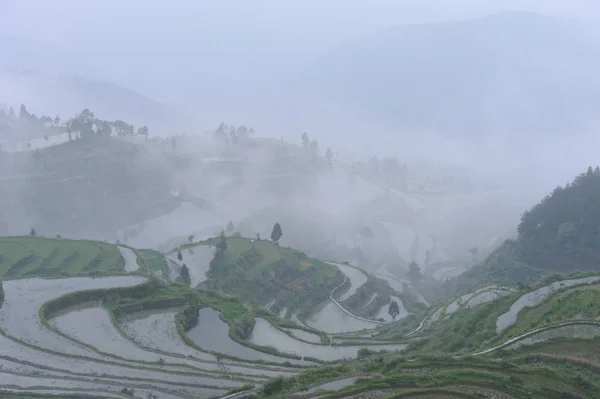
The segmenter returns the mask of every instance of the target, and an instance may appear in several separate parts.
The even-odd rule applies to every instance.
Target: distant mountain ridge
[[[371,35],[347,42],[315,61],[296,81],[300,91],[325,96],[334,102],[340,102],[353,109],[357,109],[407,135],[414,135],[424,131],[434,131],[451,138],[475,139],[489,133],[517,139],[528,133],[538,136],[562,135],[595,129],[600,120],[593,107],[600,99],[600,77],[596,72],[600,67],[600,43],[571,22],[533,13],[505,12],[482,18],[436,24],[404,26],[383,30]]]

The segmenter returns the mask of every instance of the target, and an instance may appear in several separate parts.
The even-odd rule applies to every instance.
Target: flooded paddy
[[[218,312],[210,308],[204,308],[199,311],[199,319],[198,324],[187,333],[188,337],[197,345],[201,348],[209,351],[213,351],[248,360],[262,360],[277,363],[283,363],[288,362],[295,364],[308,365],[313,363],[303,361],[275,356],[244,346],[233,340],[229,336],[229,325],[221,320]]]
[[[137,256],[131,249],[120,246],[118,246],[121,255],[125,261],[125,271],[129,272],[133,272],[139,269],[139,265],[137,262]]]
[[[352,332],[376,328],[379,324],[358,319],[351,316],[338,307],[334,302],[328,301],[323,309],[314,315],[306,319],[306,324],[310,327],[316,330],[331,334],[335,334]]]
[[[319,345],[304,342],[297,340],[274,327],[266,320],[258,317],[250,340],[253,344],[263,346],[272,346],[282,352],[297,355],[311,357],[327,361],[356,358],[358,350],[364,347],[374,350],[383,350],[396,351],[405,349],[406,345],[402,344],[386,345],[337,346]]]
[[[206,370],[217,371],[222,370],[214,355],[199,351],[185,343],[179,334],[175,325],[175,316],[178,310],[174,308],[162,310],[140,312],[126,317],[120,321],[119,325],[121,329],[128,337],[144,347],[170,354],[184,356],[190,360],[196,360],[202,363],[195,366]],[[279,375],[292,375],[287,372],[267,366],[245,365],[230,361],[222,360],[221,363],[226,363],[230,372],[253,376],[275,377]]]
[[[100,355],[86,347],[61,336],[46,328],[41,322],[38,316],[38,311],[45,302],[71,292],[85,290],[132,286],[143,283],[146,279],[138,276],[118,276],[116,277],[90,278],[42,279],[37,278],[13,280],[4,282],[5,300],[0,310],[0,327],[9,335],[36,346],[57,352],[100,359],[105,359],[105,356]]]
[[[343,264],[335,263],[328,263],[331,265],[335,266],[347,277],[351,284],[350,288],[345,291],[339,298],[339,301],[343,301],[349,298],[356,293],[357,289],[361,286],[367,282],[367,277],[365,273],[358,269],[354,267]]]

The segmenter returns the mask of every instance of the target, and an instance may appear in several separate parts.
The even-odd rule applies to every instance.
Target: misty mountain
[[[32,227],[49,236],[60,234],[64,236],[84,236],[90,238],[114,238],[118,230],[154,217],[158,213],[171,211],[179,205],[180,201],[169,194],[169,167],[158,161],[146,149],[116,138],[95,141],[75,140],[40,150],[3,153],[0,159],[0,189],[3,194],[0,200],[0,235],[18,235]]]
[[[20,104],[27,104],[34,113],[45,113],[51,115],[72,115],[87,107],[93,109],[104,118],[128,120],[137,125],[146,124],[154,127],[170,125],[176,121],[176,113],[163,104],[135,91],[123,87],[110,81],[110,76],[97,68],[81,61],[75,56],[45,44],[0,33],[0,102],[16,107]]]
[[[596,127],[599,118],[594,105],[600,100],[600,44],[572,22],[532,13],[505,12],[482,18],[434,24],[402,26],[379,31],[372,35],[348,41],[313,62],[296,81],[304,95],[325,96],[330,102],[343,104],[347,109],[360,111],[406,135],[433,131],[451,138],[472,139],[489,134],[499,134],[513,138],[526,134],[546,136],[588,131]]]

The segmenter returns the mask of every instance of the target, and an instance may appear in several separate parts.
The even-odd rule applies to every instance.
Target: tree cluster
[[[77,115],[65,122],[65,126],[69,135],[70,140],[74,136],[81,139],[97,137],[108,137],[115,133],[120,137],[133,136],[137,134],[146,138],[149,136],[149,130],[147,126],[141,126],[136,130],[134,126],[122,120],[108,121],[97,118],[94,113],[88,109],[84,109]]]
[[[246,125],[234,126],[229,126],[222,122],[215,131],[214,134],[215,138],[220,141],[227,145],[231,144],[236,145],[247,141],[249,137],[255,134],[255,130],[251,127],[249,129]]]
[[[147,126],[142,126],[136,129],[133,125],[121,120],[110,121],[99,119],[90,109],[85,109],[73,117],[63,122],[59,116],[52,117],[44,115],[39,117],[28,111],[26,106],[22,104],[17,115],[11,107],[7,110],[0,109],[0,121],[5,121],[9,126],[27,128],[39,128],[53,130],[66,131],[69,135],[70,139],[78,138],[82,139],[96,137],[107,137],[115,133],[120,137],[131,136],[136,134],[147,138],[149,135],[149,130]]]

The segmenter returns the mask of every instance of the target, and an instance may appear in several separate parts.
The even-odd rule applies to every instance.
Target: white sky
[[[249,37],[275,40],[285,37],[321,38],[325,42],[398,24],[473,16],[504,10],[529,10],[595,21],[600,16],[600,2],[595,0],[401,0],[171,0],[0,0],[0,23],[6,31],[22,36],[72,46],[83,47],[91,41],[104,43],[104,48],[119,49],[132,44],[146,43],[151,39],[163,44],[177,40],[187,43],[223,37],[245,40]],[[119,42],[111,40],[119,37]]]

